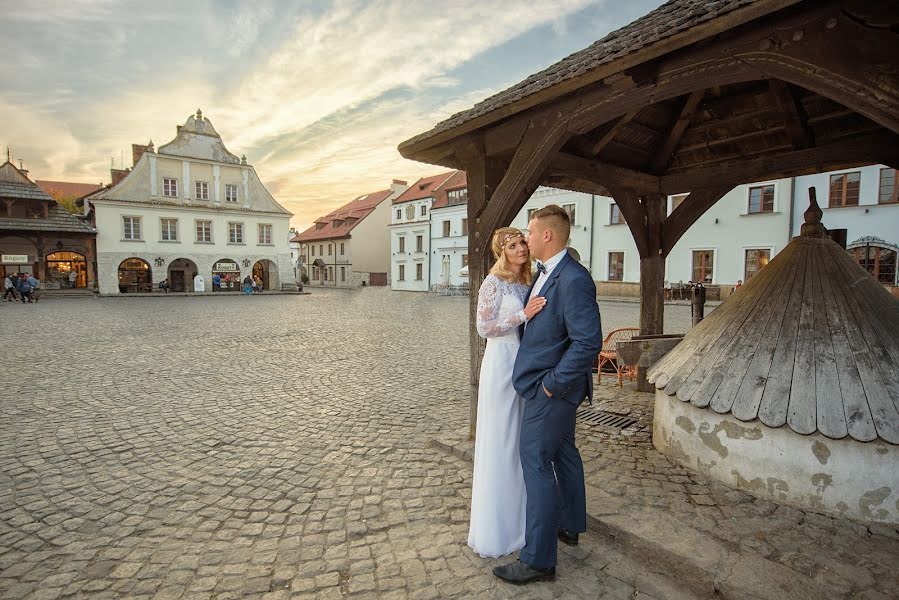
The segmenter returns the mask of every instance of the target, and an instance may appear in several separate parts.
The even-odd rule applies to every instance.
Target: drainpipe
[[[789,220],[787,240],[788,243],[793,238],[794,214],[795,192],[796,188],[796,176],[792,177],[791,178],[790,194],[789,207]]]

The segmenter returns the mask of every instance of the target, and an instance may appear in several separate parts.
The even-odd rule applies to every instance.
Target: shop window
[[[859,202],[860,172],[852,172],[843,174],[830,176],[829,208],[851,206],[857,206]]]
[[[692,282],[697,283],[712,283],[714,262],[714,251],[710,250],[694,250],[692,253]]]
[[[899,173],[896,169],[888,168],[882,168],[880,172],[879,191],[878,202],[882,204],[891,203],[896,203],[899,199]]]
[[[623,281],[624,265],[624,252],[608,252],[608,281]]]
[[[763,267],[767,265],[770,259],[770,249],[748,249],[745,251],[744,270],[744,283],[752,277]]]
[[[767,186],[749,187],[748,214],[767,213],[773,212],[774,206],[774,185],[765,185]]]

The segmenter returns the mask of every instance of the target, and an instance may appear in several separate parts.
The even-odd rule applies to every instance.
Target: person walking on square
[[[76,286],[77,278],[78,276],[76,271],[75,270],[71,270],[68,275],[68,279],[71,290],[72,288],[73,290]]]
[[[254,290],[254,284],[253,280],[249,274],[243,279],[243,291],[245,295],[251,295]]]
[[[512,386],[512,369],[519,346],[519,327],[543,308],[543,298],[536,298],[525,305],[524,299],[531,279],[530,260],[527,244],[521,231],[515,228],[507,227],[496,230],[491,245],[496,262],[479,290],[476,326],[479,335],[488,340],[481,365],[478,393],[477,422],[468,545],[482,557],[499,557],[521,549],[525,539],[525,490],[519,454],[519,434],[523,409],[522,399]]]
[[[18,300],[16,275],[11,274],[3,279],[4,291],[3,299],[12,302]]]
[[[493,572],[499,578],[516,584],[555,579],[558,540],[577,546],[579,534],[586,531],[586,503],[583,463],[575,443],[575,421],[577,408],[585,398],[592,398],[592,364],[602,344],[601,324],[593,279],[587,269],[569,255],[566,248],[570,232],[570,220],[563,208],[550,204],[534,214],[528,225],[528,244],[533,257],[538,259],[538,275],[529,293],[529,298],[544,296],[546,304],[524,327],[512,375],[513,386],[525,401],[520,441],[520,455],[527,495],[525,544],[516,562],[496,567]]]
[[[32,294],[33,288],[29,279],[33,279],[29,275],[23,274],[20,278],[18,289],[22,303],[33,303]]]
[[[214,292],[221,290],[221,278],[218,273],[214,273],[212,279],[212,288]]]
[[[254,290],[259,293],[262,293],[263,289],[263,282],[261,278],[257,275],[254,275],[253,279],[254,285]]]

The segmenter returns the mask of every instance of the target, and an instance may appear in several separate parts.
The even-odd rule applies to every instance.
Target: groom
[[[546,306],[525,325],[513,371],[513,387],[524,399],[524,412],[520,438],[520,455],[527,495],[525,544],[516,562],[494,568],[495,576],[515,584],[554,579],[557,556],[557,538],[570,545],[578,545],[578,534],[586,530],[586,506],[583,464],[575,443],[575,420],[577,407],[587,397],[592,398],[592,364],[602,344],[601,327],[595,285],[589,272],[566,251],[570,230],[570,221],[567,213],[558,205],[549,205],[534,214],[528,225],[528,244],[532,256],[538,260],[537,275],[528,297],[544,296]]]

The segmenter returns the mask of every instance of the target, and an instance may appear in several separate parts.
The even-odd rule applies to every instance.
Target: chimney
[[[403,193],[409,187],[406,181],[397,179],[393,179],[390,188],[392,191],[394,197],[399,195]]]
[[[152,140],[149,145],[132,144],[132,157],[133,161],[132,166],[136,166],[136,165],[142,156],[145,152],[152,152]]]
[[[114,186],[120,182],[130,173],[130,169],[127,170],[111,168],[110,172],[111,176],[111,185]]]

